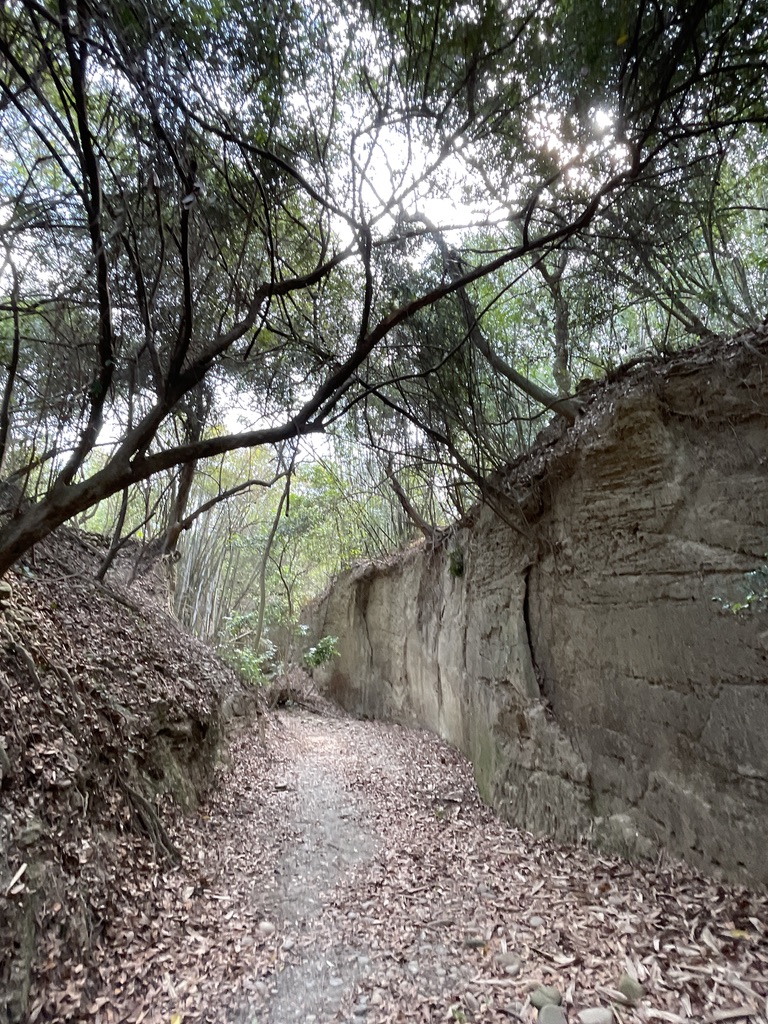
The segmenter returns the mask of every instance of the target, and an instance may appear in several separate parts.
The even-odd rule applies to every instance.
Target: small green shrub
[[[312,668],[319,667],[329,662],[339,654],[338,647],[338,638],[333,636],[325,636],[319,640],[317,644],[309,649],[305,655],[304,659],[307,665]]]
[[[220,654],[245,680],[253,685],[265,685],[269,680],[270,676],[274,670],[273,664],[276,652],[274,644],[267,640],[262,640],[263,651],[258,654],[251,648],[246,646],[240,647],[220,648]]]

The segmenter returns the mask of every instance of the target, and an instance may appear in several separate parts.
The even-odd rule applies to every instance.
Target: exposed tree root
[[[40,687],[40,678],[34,661],[32,657],[25,647],[13,636],[7,626],[2,626],[2,635],[6,641],[10,650],[26,667],[30,675],[35,686]]]
[[[159,854],[176,863],[181,862],[181,854],[170,838],[156,810],[148,800],[137,790],[131,786],[123,776],[118,775],[118,782],[141,828],[150,838]]]

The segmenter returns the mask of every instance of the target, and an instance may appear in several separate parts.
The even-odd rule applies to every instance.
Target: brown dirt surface
[[[205,807],[194,816],[176,820],[171,836],[183,855],[182,866],[156,873],[153,886],[133,908],[110,920],[94,952],[88,1005],[81,1003],[76,1016],[51,1016],[51,992],[37,1019],[233,1024],[290,1022],[535,1021],[537,1012],[529,1000],[538,984],[557,986],[572,1022],[583,1009],[613,1006],[615,1022],[765,1021],[768,992],[768,901],[764,895],[722,885],[673,864],[637,865],[538,840],[495,819],[478,798],[468,765],[457,752],[427,733],[301,711],[273,715],[261,740],[257,732],[240,734]],[[625,972],[641,982],[646,993],[631,1006],[618,989]],[[68,986],[76,985],[77,965],[71,965]]]
[[[253,964],[239,978],[249,1009],[233,1017],[227,1010],[204,1018],[211,1021],[408,1021],[535,1021],[530,995],[539,983],[557,986],[572,1021],[582,1009],[613,1006],[616,1022],[768,1020],[768,901],[764,895],[721,885],[674,864],[637,865],[542,841],[498,821],[478,797],[469,766],[457,752],[429,734],[386,724],[282,714],[268,729],[265,756],[253,763],[251,741],[244,736],[219,793],[229,795],[208,847],[219,850],[219,874],[233,905],[253,939]],[[634,1007],[617,990],[623,973],[639,980],[647,992]],[[243,826],[238,869],[231,869],[232,811]],[[252,788],[240,757],[261,774]],[[256,879],[249,861],[264,867]]]
[[[28,1002],[36,1019],[85,1019],[88,994],[98,983],[98,957],[111,921],[152,899],[161,870],[177,856],[168,830],[182,805],[192,809],[209,785],[224,726],[247,712],[254,698],[208,647],[183,632],[167,610],[167,586],[161,574],[153,572],[131,581],[132,561],[125,557],[101,588],[93,578],[105,550],[74,530],[60,530],[6,577],[0,597],[0,1005],[0,1020],[23,1021]]]

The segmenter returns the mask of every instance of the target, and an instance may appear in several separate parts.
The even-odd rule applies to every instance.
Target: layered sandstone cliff
[[[384,565],[360,567],[341,577],[309,613],[314,635],[338,635],[340,656],[320,677],[340,702],[357,713],[427,726],[462,749],[472,759],[482,793],[501,813],[524,828],[565,838],[587,836],[628,853],[651,854],[659,848],[737,877],[768,884],[768,601],[762,599],[768,548],[768,339],[758,333],[634,371],[595,394],[581,420],[494,479],[495,497],[479,511],[474,526],[456,530],[439,545],[419,547]]]

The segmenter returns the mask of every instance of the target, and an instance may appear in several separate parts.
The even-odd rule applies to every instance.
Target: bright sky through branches
[[[422,215],[448,235],[452,232],[464,233],[506,222],[512,209],[522,207],[528,199],[517,182],[508,182],[504,193],[493,196],[486,182],[479,183],[480,171],[476,170],[483,158],[473,154],[461,136],[456,137],[448,153],[429,150],[417,136],[403,132],[400,126],[385,125],[360,138],[354,152],[359,181],[359,198],[366,220],[376,225],[377,234],[386,235],[395,229],[400,215]],[[609,152],[615,166],[627,160],[627,150],[610,136],[614,116],[601,108],[593,112],[594,139],[584,148],[565,141],[561,114],[543,114],[539,123],[530,125],[530,139],[534,147],[553,156],[561,168],[570,165],[566,172],[568,179],[583,184],[590,183],[589,163]],[[337,230],[343,245],[352,240],[348,225],[339,221]]]

